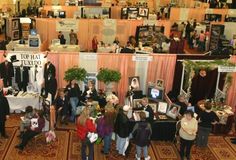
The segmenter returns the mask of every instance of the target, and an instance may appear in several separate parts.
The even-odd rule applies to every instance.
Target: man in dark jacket
[[[117,116],[115,123],[114,130],[117,135],[116,145],[116,149],[120,155],[126,156],[125,155],[125,150],[126,150],[125,146],[127,139],[128,141],[129,133],[129,124],[128,126],[129,120],[127,116],[128,112],[130,108],[130,106],[125,105],[124,107],[123,105],[123,110],[120,110]]]
[[[12,77],[14,77],[14,75],[13,64],[10,62],[6,60],[7,61],[2,62],[0,65],[0,72],[1,78],[2,78],[4,83],[4,87],[7,87],[12,85]]]
[[[4,98],[3,91],[3,81],[4,80],[0,79],[0,132],[2,137],[7,138],[8,138],[8,137],[5,132],[5,123],[6,119],[10,118],[9,117],[9,110],[10,110],[8,102],[6,98],[5,96]]]
[[[148,103],[149,103],[148,99],[149,98],[145,97],[141,99],[143,100],[141,102],[143,110],[149,113],[149,116],[145,119],[151,124],[152,124],[154,120],[154,112],[152,108],[150,107]]]

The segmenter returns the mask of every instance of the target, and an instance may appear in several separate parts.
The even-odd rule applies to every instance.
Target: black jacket
[[[78,84],[75,84],[73,89],[71,86],[72,85],[67,85],[66,88],[67,93],[68,91],[68,96],[69,98],[74,97],[76,97],[80,99],[81,95],[81,93],[80,88]]]
[[[12,77],[14,77],[14,73],[13,64],[10,62],[9,61],[6,67],[5,62],[2,62],[0,65],[0,75],[2,79],[3,77],[4,85],[5,87],[10,86],[11,86],[12,82]]]
[[[142,147],[146,146],[150,144],[150,142],[152,131],[151,126],[148,122],[144,121],[139,121],[141,122],[137,122],[134,127],[132,133],[134,139],[134,143],[139,146]]]
[[[91,98],[96,101],[98,98],[98,94],[96,89],[95,88],[92,90],[92,94],[91,92],[89,96],[91,97],[89,98]],[[89,89],[90,88],[86,87],[82,95],[82,96],[85,101],[88,97],[86,97],[87,93],[87,92]]]
[[[46,83],[50,78],[55,77],[56,73],[56,69],[54,65],[51,63],[46,63],[44,67],[44,78]]]
[[[23,71],[21,72],[21,68],[20,67],[16,67],[15,72],[16,70],[15,75],[15,82],[17,83],[21,83],[22,82],[27,84],[29,81],[29,68],[27,67],[23,67]],[[21,80],[21,76],[24,78],[22,79]],[[23,76],[21,75],[22,74],[23,74]]]
[[[123,138],[127,138],[129,135],[129,120],[127,116],[122,112],[124,111],[120,111],[117,116],[115,123],[114,128],[115,133],[118,134],[119,137]]]
[[[149,117],[147,119],[148,122],[152,124],[154,120],[154,112],[152,108],[148,105],[147,106],[145,110],[146,111],[149,113]],[[144,106],[143,108],[145,108]]]
[[[6,115],[9,115],[10,111],[10,109],[7,98],[2,95],[4,94],[0,93],[0,121],[2,122],[6,120]]]

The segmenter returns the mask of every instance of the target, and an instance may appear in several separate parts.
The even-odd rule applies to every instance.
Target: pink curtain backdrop
[[[147,83],[150,82],[155,82],[159,79],[160,79],[164,80],[165,90],[167,94],[172,88],[173,83],[176,60],[177,56],[172,54],[168,54],[166,55],[153,55],[153,61],[150,62],[148,66],[147,75]]]
[[[227,104],[228,104],[233,107],[235,111],[236,110],[235,106],[236,108],[236,73],[232,73],[233,78],[232,80],[232,84],[228,91],[227,96]],[[236,63],[236,56],[232,56],[230,59],[231,62]]]
[[[107,68],[117,70],[121,72],[121,79],[117,85],[115,85],[114,92],[115,90],[118,94],[119,99],[121,104],[124,104],[124,101],[126,93],[128,90],[128,77],[134,76],[135,74],[135,62],[131,60],[133,55],[127,54],[99,54],[98,57],[98,72],[100,68]],[[98,84],[98,88],[103,89],[105,89],[104,83],[100,82]]]

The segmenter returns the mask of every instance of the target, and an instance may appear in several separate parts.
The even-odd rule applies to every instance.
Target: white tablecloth
[[[24,97],[18,96],[17,97],[13,96],[6,96],[7,99],[10,107],[10,112],[19,111],[19,110],[21,111],[25,111],[25,109],[27,106],[31,106],[36,109],[39,109],[40,108],[40,104],[39,99],[38,97],[28,96]]]

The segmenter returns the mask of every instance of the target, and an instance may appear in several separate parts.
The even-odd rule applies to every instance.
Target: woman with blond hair
[[[87,134],[90,132],[95,132],[96,130],[95,124],[93,123],[92,119],[89,118],[90,112],[89,108],[87,107],[85,107],[82,112],[80,116],[78,117],[77,122],[77,134],[82,143],[81,150],[81,152],[82,160],[86,160],[86,147],[90,148],[89,149],[89,151],[88,160],[92,160],[94,159],[93,157],[94,151],[94,147],[93,143],[90,143],[86,141]]]

